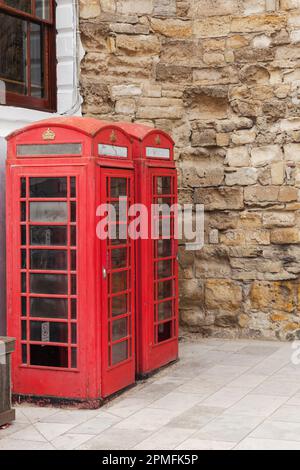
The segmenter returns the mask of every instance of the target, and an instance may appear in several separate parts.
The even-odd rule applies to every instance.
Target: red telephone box
[[[137,286],[137,371],[140,376],[146,376],[151,372],[177,359],[178,355],[178,242],[176,235],[177,214],[176,209],[166,214],[154,212],[149,220],[149,227],[158,224],[158,232],[147,239],[141,239],[137,241]],[[143,204],[147,207],[150,217],[152,204],[157,205],[163,204],[171,208],[178,203],[177,190],[177,173],[174,161],[174,142],[165,132],[142,125],[136,124],[119,123],[117,124],[133,138],[133,156],[135,164],[136,202]],[[162,235],[161,230],[164,218],[169,226],[169,232],[166,236]]]
[[[50,397],[97,402],[135,382],[134,248],[131,240],[99,240],[95,231],[98,221],[96,210],[100,203],[115,204],[119,198],[129,204],[134,200],[134,178],[131,140],[121,127],[93,119],[72,117],[53,119],[36,123],[8,136],[7,193],[7,294],[8,334],[17,338],[15,354],[13,360],[13,394],[21,396]]]

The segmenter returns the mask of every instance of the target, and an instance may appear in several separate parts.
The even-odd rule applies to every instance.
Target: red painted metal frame
[[[7,300],[8,334],[17,338],[17,345],[13,360],[13,394],[85,400],[98,400],[119,390],[134,382],[135,374],[134,335],[134,305],[131,306],[132,326],[132,350],[130,360],[111,368],[105,363],[108,347],[107,327],[108,323],[107,298],[107,282],[102,278],[101,267],[107,252],[107,242],[98,240],[95,231],[97,221],[96,216],[96,206],[105,199],[103,182],[109,176],[126,177],[131,184],[131,196],[133,201],[133,164],[131,159],[113,159],[99,158],[94,154],[93,137],[103,128],[103,143],[108,143],[111,130],[106,122],[85,118],[58,118],[37,123],[14,133],[8,137],[7,190]],[[77,183],[77,293],[77,321],[78,325],[77,338],[78,345],[77,368],[64,368],[26,365],[22,363],[21,344],[21,290],[20,275],[21,271],[20,206],[20,179],[26,177],[77,177]],[[47,144],[44,138],[49,128],[55,134],[48,143],[80,143],[82,147],[82,155],[17,156],[17,145]],[[134,249],[130,246],[131,260],[130,278],[132,293],[132,302],[134,298]],[[128,136],[121,130],[122,137],[128,145]],[[96,140],[101,141],[100,133]],[[107,168],[109,159],[111,169]],[[69,335],[68,348],[71,345]]]
[[[173,239],[173,249],[172,256],[174,287],[173,297],[172,337],[165,341],[157,343],[155,336],[156,331],[154,290],[155,276],[154,270],[155,262],[154,245],[155,241],[150,238],[146,240],[138,240],[136,245],[137,271],[136,300],[137,342],[137,373],[143,376],[177,359],[178,355],[178,266],[177,258],[178,248],[178,241]],[[133,157],[135,165],[136,181],[136,202],[145,204],[148,209],[150,227],[150,208],[153,201],[153,178],[162,176],[169,177],[174,181],[172,194],[173,202],[177,204],[177,173],[174,161],[174,143],[170,136],[164,132],[143,125],[126,123],[116,123],[133,138]],[[147,147],[170,150],[170,158],[150,158],[145,155]]]

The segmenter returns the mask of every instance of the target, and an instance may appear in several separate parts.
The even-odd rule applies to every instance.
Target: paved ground
[[[17,407],[17,420],[12,426],[0,431],[0,449],[168,449],[202,450],[208,449],[300,449],[300,365],[293,365],[291,357],[294,352],[291,344],[255,341],[238,341],[209,339],[181,343],[181,361],[128,391],[99,410],[77,410],[46,408],[24,405]]]

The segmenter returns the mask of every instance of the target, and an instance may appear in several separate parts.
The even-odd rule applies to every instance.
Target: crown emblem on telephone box
[[[56,136],[55,132],[49,128],[42,134],[43,141],[44,140],[54,140]]]

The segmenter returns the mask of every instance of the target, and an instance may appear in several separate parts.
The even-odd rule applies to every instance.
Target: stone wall
[[[300,252],[299,239],[300,215],[300,0],[81,0],[80,25],[81,37],[86,54],[82,62],[81,83],[84,113],[95,117],[117,120],[133,120],[157,126],[171,132],[176,140],[176,155],[180,180],[180,200],[187,202],[204,203],[206,210],[206,244],[203,250],[195,253],[180,249],[181,323],[193,331],[221,336],[246,336],[288,339],[300,336]]]

